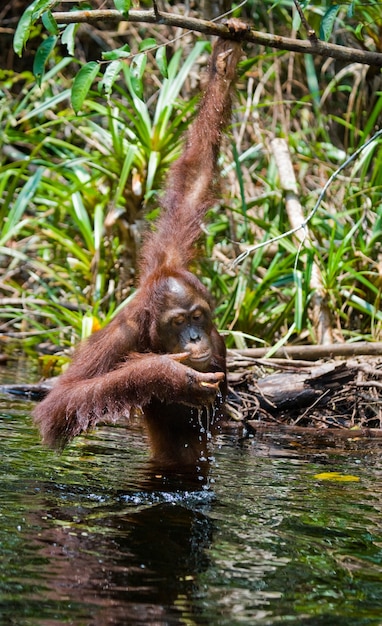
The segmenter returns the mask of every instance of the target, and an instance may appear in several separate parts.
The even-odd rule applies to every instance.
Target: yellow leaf
[[[360,478],[356,476],[352,475],[341,474],[340,472],[325,472],[314,475],[314,478],[321,480],[324,480],[340,482],[356,482],[360,480]]]
[[[97,331],[101,329],[101,325],[99,319],[93,316],[92,319],[92,333]]]

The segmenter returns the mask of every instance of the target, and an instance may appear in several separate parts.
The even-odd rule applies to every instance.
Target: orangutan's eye
[[[179,327],[183,325],[185,321],[185,316],[183,315],[179,315],[171,319],[172,326]]]

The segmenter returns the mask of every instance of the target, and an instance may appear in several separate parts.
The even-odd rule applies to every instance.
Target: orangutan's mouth
[[[210,351],[199,354],[190,354],[189,358],[188,360],[193,363],[202,363],[207,362],[210,358]]]

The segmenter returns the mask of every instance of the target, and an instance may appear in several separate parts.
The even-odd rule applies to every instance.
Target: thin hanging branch
[[[182,15],[173,14],[156,10],[131,10],[127,17],[115,10],[94,10],[86,11],[54,12],[53,16],[58,24],[82,23],[93,24],[100,22],[111,24],[116,24],[122,22],[137,22],[171,26],[199,32],[209,35],[223,36],[229,39],[235,39],[235,34],[229,31],[226,25]],[[382,67],[382,53],[361,50],[324,42],[317,39],[305,40],[299,40],[261,32],[249,29],[243,38],[251,43],[277,49],[334,58],[346,63],[355,62],[372,66]]]

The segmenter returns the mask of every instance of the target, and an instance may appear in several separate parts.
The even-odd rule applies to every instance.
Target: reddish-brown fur
[[[202,218],[215,199],[217,179],[217,161],[223,128],[229,119],[231,108],[231,89],[241,51],[241,44],[219,38],[214,47],[208,84],[198,115],[188,133],[184,153],[171,168],[162,204],[163,210],[155,231],[147,236],[141,255],[139,284],[136,296],[106,327],[96,333],[79,347],[67,372],[63,374],[47,397],[36,407],[34,415],[45,443],[59,449],[75,436],[95,426],[99,421],[114,421],[137,407],[142,408],[148,429],[154,458],[165,464],[190,464],[205,456],[211,405],[220,405],[225,394],[225,345],[211,321],[211,304],[209,294],[200,282],[187,268],[195,253],[195,243],[199,236]]]

